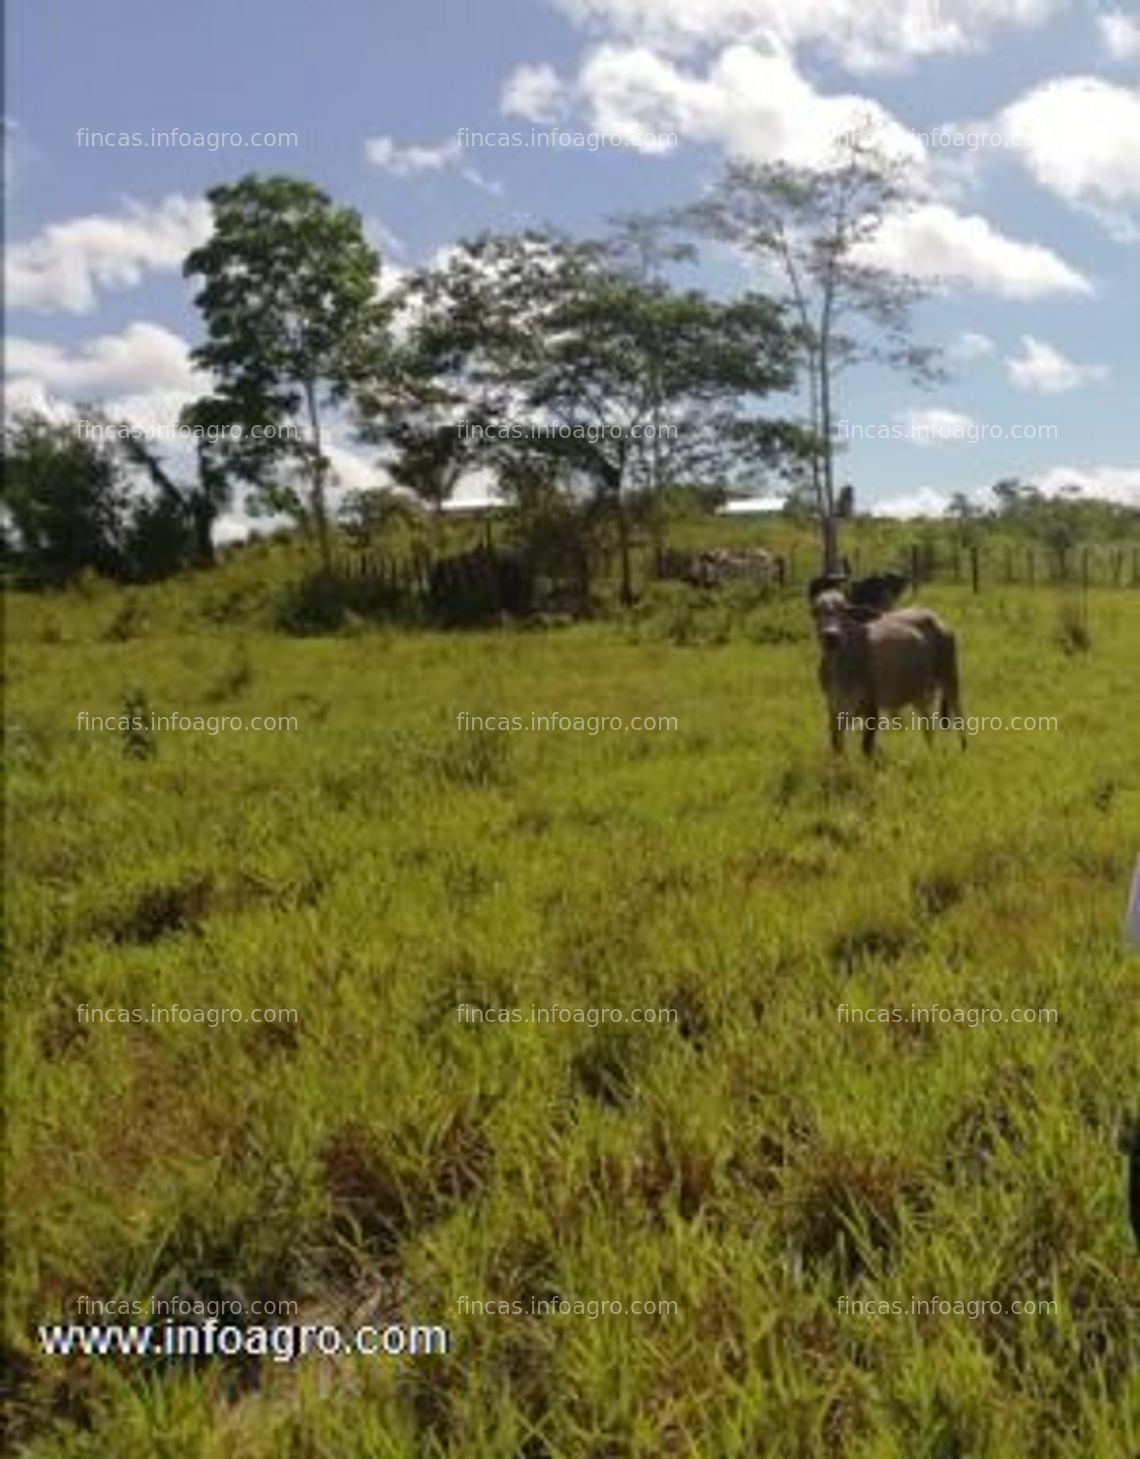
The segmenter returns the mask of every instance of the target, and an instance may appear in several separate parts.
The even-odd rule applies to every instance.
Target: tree
[[[367,548],[396,536],[416,542],[420,539],[423,515],[421,507],[405,493],[383,486],[353,491],[346,496],[339,513],[340,523],[356,547]]]
[[[47,585],[63,585],[87,569],[109,576],[121,575],[124,568],[124,541],[127,528],[128,496],[125,480],[114,455],[97,435],[86,435],[73,423],[56,421],[30,411],[15,416],[4,428],[5,463],[2,499],[17,551],[34,581]]]
[[[834,395],[837,376],[856,363],[874,361],[905,370],[918,384],[939,379],[933,352],[913,345],[909,337],[909,309],[925,290],[919,282],[872,263],[866,251],[888,215],[906,206],[914,194],[910,165],[883,153],[868,125],[840,137],[827,164],[819,168],[734,162],[711,199],[688,210],[688,217],[703,231],[745,250],[783,273],[807,377],[809,423],[816,445],[810,457],[811,488],[820,525],[824,571],[836,571],[839,565],[834,459]]]
[[[431,511],[438,542],[443,509],[461,478],[489,453],[488,425],[505,408],[501,379],[486,364],[497,337],[491,297],[471,251],[460,244],[439,265],[414,274],[392,294],[393,339],[375,352],[384,364],[353,394],[360,440],[389,448],[384,462],[396,484],[413,492]]]
[[[191,542],[189,556],[200,566],[213,566],[215,559],[213,527],[218,515],[228,504],[231,496],[227,450],[240,451],[240,424],[235,435],[234,405],[220,396],[206,396],[185,406],[180,415],[180,427],[194,442],[197,466],[197,480],[177,482],[143,435],[133,432],[122,435],[119,443],[126,462],[142,471],[156,489],[161,509],[153,508],[149,514],[156,529],[160,521],[183,521]],[[167,534],[173,540],[173,525]]]
[[[946,516],[964,523],[975,519],[983,514],[983,509],[970,500],[966,493],[960,491],[953,494],[946,508]]]
[[[668,238],[669,223],[660,217],[643,214],[618,215],[613,221],[612,231],[603,245],[605,258],[620,272],[628,273],[644,287],[660,288],[664,281],[667,266],[696,260],[696,249],[690,244]],[[664,466],[666,454],[664,442],[665,406],[660,375],[660,348],[665,342],[650,337],[645,360],[645,377],[651,400],[651,422],[653,429],[648,449],[650,486],[655,514],[660,515],[660,495],[665,483]]]
[[[848,483],[840,489],[836,502],[836,517],[841,520],[847,520],[853,518],[855,514],[855,496],[854,487]]]
[[[452,266],[464,268],[481,324],[477,347],[466,359],[466,379],[479,387],[481,405],[495,434],[505,437],[500,454],[536,453],[551,458],[594,494],[599,511],[614,524],[620,553],[622,600],[633,600],[629,494],[667,476],[696,478],[747,458],[776,459],[787,444],[788,425],[745,415],[743,401],[792,384],[792,347],[780,307],[756,295],[724,305],[696,291],[676,292],[662,279],[646,279],[615,263],[607,241],[573,241],[533,233],[519,236],[485,238],[462,245]],[[643,446],[656,437],[664,448],[655,463]]]
[[[326,486],[329,462],[323,451],[323,411],[344,401],[375,365],[387,308],[377,295],[378,255],[365,241],[359,213],[335,206],[324,192],[301,179],[249,176],[208,193],[214,216],[213,236],[185,259],[184,274],[204,280],[195,301],[204,316],[209,340],[192,353],[196,363],[216,373],[219,397],[244,421],[274,427],[271,437],[246,446],[242,465],[270,505],[297,511],[295,494],[276,490],[267,477],[284,460],[299,465],[308,487],[307,516],[315,525],[323,567],[332,564]],[[277,429],[292,421],[303,421],[306,432]]]

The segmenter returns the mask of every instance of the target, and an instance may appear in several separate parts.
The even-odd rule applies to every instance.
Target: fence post
[[[955,546],[953,562],[953,570],[954,580],[956,583],[960,581],[961,571],[960,548]]]
[[[1027,549],[1027,580],[1030,586],[1033,586],[1035,582],[1035,555],[1034,551],[1031,547]]]
[[[920,571],[919,548],[917,543],[912,543],[910,551],[911,559],[911,566],[910,575],[912,584],[917,587],[920,581]]]
[[[972,590],[974,594],[978,594],[980,590],[979,550],[976,545],[970,548]]]

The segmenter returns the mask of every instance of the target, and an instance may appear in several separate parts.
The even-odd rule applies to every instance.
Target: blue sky
[[[923,200],[880,245],[891,265],[943,280],[915,319],[919,339],[947,347],[955,378],[930,392],[883,372],[858,371],[844,381],[839,412],[858,435],[842,465],[864,507],[937,511],[953,491],[979,492],[1011,473],[1140,504],[1140,291],[1140,11],[1084,0],[688,0],[494,0],[470,7],[443,0],[388,7],[362,0],[167,4],[119,0],[86,14],[59,0],[9,0],[7,61],[8,242],[6,357],[10,401],[65,409],[67,402],[102,397],[131,419],[156,429],[205,386],[186,357],[200,332],[179,260],[209,225],[203,191],[254,169],[307,176],[361,211],[389,266],[408,268],[465,234],[543,222],[594,232],[614,213],[690,201],[718,178],[728,156],[813,161],[835,135],[870,108],[888,138],[917,158],[926,183]],[[609,133],[618,144],[537,148],[460,146],[459,132],[523,132],[553,126],[568,134]],[[102,133],[241,133],[241,145],[83,146],[79,129]],[[342,432],[333,458],[345,485],[381,480],[376,464]],[[736,263],[711,255],[693,277],[721,290],[746,281]],[[275,149],[250,145],[254,131],[296,134]]]

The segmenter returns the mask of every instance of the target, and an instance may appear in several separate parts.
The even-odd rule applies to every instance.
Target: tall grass
[[[1136,1099],[1137,967],[1119,936],[1140,818],[1134,709],[1140,595],[1092,590],[1087,653],[1066,652],[1050,590],[932,591],[928,599],[958,630],[968,713],[1059,716],[1055,732],[978,734],[963,755],[953,737],[887,733],[877,765],[829,756],[805,609],[796,595],[707,600],[662,586],[628,616],[549,633],[368,630],[291,640],[272,629],[284,582],[271,555],[132,598],[104,589],[9,604],[9,1287],[5,1337],[14,1372],[13,1442],[27,1456],[525,1455],[1112,1456],[1140,1453],[1137,1332],[1140,1268],[1127,1226],[1118,1129]],[[447,1325],[453,1349],[445,1358],[186,1363],[44,1358],[33,1337],[37,1323],[76,1320],[79,1297],[149,1300],[151,1294],[298,1300],[303,1320],[367,1321],[370,1313]],[[145,755],[121,731],[79,732],[77,714],[119,715],[129,695],[159,713],[297,716],[295,732],[155,732]],[[77,1006],[296,1008],[296,1025],[87,1024]],[[465,732],[458,713],[675,716],[671,732]],[[472,1023],[457,1016],[460,1006],[676,1009],[668,1023]],[[999,1024],[852,1022],[837,1010],[935,1005],[1006,1010]],[[530,1315],[531,1298],[675,1302],[672,1316]],[[1001,1300],[983,1315],[851,1312],[850,1303]],[[472,1316],[460,1298],[522,1304],[523,1312]],[[1057,1009],[1057,1023],[1007,1021],[1013,1008]],[[1056,1302],[1053,1314],[1013,1315],[1013,1301]]]

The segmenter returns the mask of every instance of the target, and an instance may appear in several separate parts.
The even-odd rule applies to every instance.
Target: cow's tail
[[[953,634],[947,631],[941,642],[940,684],[941,692],[941,717],[951,720],[963,718],[962,713],[959,682],[956,641]],[[960,732],[962,748],[966,749],[967,741],[964,725]]]

